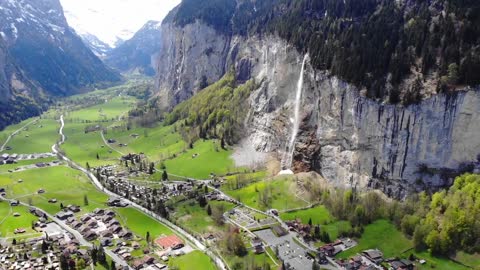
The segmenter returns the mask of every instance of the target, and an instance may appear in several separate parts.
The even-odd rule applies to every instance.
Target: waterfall
[[[291,137],[286,148],[282,162],[282,171],[279,173],[292,173],[290,169],[293,161],[293,155],[295,147],[296,138],[299,130],[300,124],[300,108],[302,101],[302,96],[304,77],[305,65],[309,54],[306,54],[303,59],[300,75],[299,80],[298,78],[295,100],[294,113],[294,117],[292,120],[292,126]]]

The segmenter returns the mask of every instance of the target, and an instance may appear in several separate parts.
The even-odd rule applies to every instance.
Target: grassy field
[[[169,264],[169,268],[175,267],[179,270],[201,269],[204,270],[215,270],[217,269],[214,263],[212,263],[209,257],[200,251],[194,251],[182,256],[170,259]]]
[[[220,148],[217,141],[208,140],[206,141],[197,141],[194,145],[193,149],[189,149],[184,153],[180,154],[176,158],[165,161],[168,173],[200,179],[207,179],[211,172],[220,175],[221,175],[233,170],[234,166],[234,162],[230,157],[233,151],[229,150],[224,150]],[[192,155],[197,154],[195,158]]]
[[[217,225],[213,219],[208,215],[205,208],[200,207],[197,201],[189,201],[183,202],[176,205],[175,213],[172,217],[179,224],[183,227],[198,234],[202,235],[209,232],[215,232],[220,231],[226,226],[221,226]],[[223,205],[226,212],[234,208],[234,205],[226,202],[210,201],[211,208],[214,209],[216,206]]]
[[[366,226],[362,237],[358,240],[358,244],[357,246],[339,254],[338,258],[349,258],[357,253],[367,249],[372,249],[379,248],[383,253],[385,258],[399,256],[403,252],[412,247],[411,241],[404,236],[401,232],[397,230],[395,226],[386,220],[379,220]]]
[[[182,152],[188,146],[177,132],[175,132],[173,126],[162,126],[161,125],[151,128],[136,128],[129,130],[115,128],[107,130],[106,138],[110,138],[114,139],[119,143],[123,143],[129,145],[125,148],[125,151],[134,152],[138,153],[143,152],[153,161],[163,160],[168,158],[175,154]],[[139,136],[132,136],[134,134]]]
[[[100,132],[90,132],[86,134],[84,132],[84,124],[74,123],[67,123],[65,125],[64,131],[67,138],[66,142],[60,147],[64,150],[68,157],[85,167],[87,162],[93,167],[108,164],[118,164],[118,159],[121,155],[107,147],[102,140]],[[96,158],[98,153],[99,159]]]
[[[477,270],[479,270],[480,268],[480,253],[470,254],[463,252],[458,252],[456,255],[455,260],[456,260],[464,264],[472,267]]]
[[[9,170],[14,170],[17,168],[24,166],[35,164],[41,162],[45,162],[43,163],[50,162],[55,160],[59,160],[55,157],[48,157],[50,158],[46,158],[27,160],[21,160],[14,164],[8,164],[0,165],[0,173],[5,173]]]
[[[133,208],[118,208],[114,211],[116,211],[120,221],[134,233],[140,237],[145,238],[147,231],[150,232],[152,239],[154,239],[162,235],[170,235],[174,233],[167,227],[160,223],[154,219]]]
[[[56,167],[50,167],[39,169],[34,169],[6,175],[0,175],[0,186],[5,187],[9,198],[17,198],[22,201],[27,203],[31,200],[34,205],[52,214],[56,213],[60,210],[59,206],[62,202],[65,206],[69,204],[75,204],[82,207],[82,213],[93,210],[99,207],[103,207],[108,197],[96,190],[87,178],[80,172],[64,166],[58,166]],[[88,196],[89,205],[84,207],[84,195]],[[52,204],[47,201],[54,198],[57,199],[59,203]],[[36,194],[39,189],[45,189],[45,194]],[[18,182],[19,178],[23,180],[23,184]]]
[[[281,176],[283,177],[278,177],[272,180],[267,180],[249,185],[243,188],[236,190],[224,190],[227,194],[247,205],[255,208],[264,210],[272,208],[282,211],[283,210],[304,207],[308,205],[305,201],[295,196],[296,184],[287,176]],[[265,197],[265,193],[268,199],[262,201],[261,197]]]
[[[18,153],[20,154],[37,153],[51,152],[51,148],[54,143],[59,139],[58,130],[60,125],[57,121],[52,118],[39,119],[36,123],[29,126],[24,130],[18,133],[11,139],[7,145],[13,149],[4,152],[8,153]],[[27,122],[31,121],[30,118]]]
[[[28,234],[37,233],[31,229],[31,224],[38,219],[38,218],[31,214],[29,212],[27,208],[22,206],[12,207],[6,202],[0,200],[0,237],[10,237],[15,238],[21,237]],[[16,228],[22,228],[26,230],[25,234],[16,235],[13,233]],[[21,215],[18,217],[14,217],[12,213],[18,213]]]
[[[294,220],[298,218],[302,221],[303,224],[307,224],[311,218],[313,224],[327,224],[332,222],[333,218],[330,214],[328,210],[322,205],[309,209],[290,212],[285,213],[281,213],[280,216],[284,221],[290,220]]]
[[[121,97],[116,97],[110,100],[106,99],[105,103],[77,110],[71,112],[66,115],[66,119],[74,120],[78,122],[88,120],[93,122],[104,121],[110,121],[116,119],[121,116],[126,114],[136,103],[135,98],[127,96],[123,96]]]

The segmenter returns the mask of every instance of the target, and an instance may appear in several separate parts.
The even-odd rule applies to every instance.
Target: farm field
[[[217,270],[216,266],[211,261],[209,257],[200,251],[194,251],[182,256],[170,259],[169,264],[169,268],[175,267],[179,270],[189,270],[193,268],[197,269],[208,270]]]
[[[59,139],[58,130],[60,125],[57,121],[52,118],[43,118],[30,125],[23,130],[12,137],[7,146],[11,147],[11,150],[6,150],[3,152],[10,153],[25,154],[36,153],[40,153],[51,152],[51,148],[54,143]],[[25,121],[29,122],[33,120],[30,119]]]
[[[211,173],[218,175],[222,175],[234,170],[234,162],[230,157],[233,151],[229,150],[224,150],[220,148],[219,142],[212,140],[208,140],[204,141],[200,140],[193,145],[193,149],[187,149],[186,152],[179,155],[175,158],[164,161],[168,173],[199,179],[207,179]],[[192,156],[197,155],[196,158]]]
[[[299,219],[301,220],[303,224],[308,224],[310,219],[314,225],[318,224],[320,225],[332,223],[333,219],[328,210],[322,205],[308,209],[290,212],[285,212],[280,214],[280,218],[285,221]]]
[[[64,205],[75,204],[81,206],[82,213],[89,212],[99,207],[104,207],[108,197],[95,189],[88,179],[80,172],[64,166],[57,166],[38,169],[34,169],[5,175],[0,175],[0,186],[5,187],[7,192],[7,197],[18,199],[26,203],[30,202],[34,205],[46,211],[51,214],[56,214],[60,209],[60,202]],[[84,206],[84,197],[86,194],[89,202],[88,206]],[[55,199],[59,200],[56,204],[48,203],[48,199]],[[40,189],[44,189],[46,193],[40,194],[36,193]],[[24,181],[21,183],[17,182],[20,178]]]
[[[393,224],[385,220],[378,220],[371,224],[366,226],[363,235],[358,241],[358,245],[344,252],[342,252],[336,257],[343,258],[348,258],[355,255],[355,254],[364,250],[377,248],[381,250],[386,258],[398,256],[413,246],[412,245],[411,241],[404,236],[401,232],[397,230]]]
[[[64,129],[64,132],[67,138],[65,142],[61,147],[69,157],[70,158],[85,167],[87,162],[93,167],[112,163],[117,164],[120,154],[112,150],[105,145],[102,139],[99,131],[84,133],[85,124],[77,123],[70,123],[66,122]],[[99,158],[97,160],[97,153]]]
[[[10,207],[8,203],[0,200],[0,237],[16,238],[35,233],[36,235],[37,233],[31,229],[32,222],[36,221],[37,217],[29,213],[28,208],[23,206]],[[14,235],[14,230],[17,228],[22,228],[27,231],[23,234]],[[18,217],[14,217],[13,213],[18,213],[21,215]]]
[[[177,204],[175,210],[175,214],[171,217],[176,220],[176,223],[181,225],[186,228],[190,231],[198,235],[203,235],[206,233],[212,233],[220,231],[226,227],[224,226],[220,226],[216,224],[212,217],[208,215],[206,211],[207,207],[203,208],[199,206],[198,202],[191,200]],[[224,207],[225,211],[228,211],[234,208],[234,205],[226,202],[210,201],[209,203],[213,211],[217,207],[221,205]]]
[[[100,104],[79,110],[75,110],[70,112],[65,115],[66,119],[73,120],[77,122],[85,121],[98,122],[106,122],[117,119],[122,116],[126,114],[136,103],[135,98],[127,96],[121,96],[109,100],[105,98],[105,103]]]
[[[114,209],[118,216],[118,220],[127,227],[134,233],[138,236],[144,238],[146,237],[146,233],[149,232],[152,239],[154,239],[162,235],[169,235],[173,234],[172,230],[171,230],[154,219],[133,208],[117,208]]]
[[[272,208],[280,211],[308,206],[308,203],[297,197],[294,193],[297,185],[291,180],[291,177],[285,176],[280,177],[277,177],[271,180],[266,180],[252,184],[237,190],[225,190],[226,193],[232,197],[251,207],[263,210],[266,210]]]

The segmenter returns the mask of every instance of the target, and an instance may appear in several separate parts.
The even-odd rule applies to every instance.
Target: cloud
[[[69,24],[79,33],[86,32],[93,34],[103,41],[111,45],[115,44],[118,39],[128,39],[149,20],[154,20],[161,21],[168,13],[172,9],[181,1],[179,0],[61,0]]]

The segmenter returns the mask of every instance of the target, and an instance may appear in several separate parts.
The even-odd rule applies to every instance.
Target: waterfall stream
[[[290,169],[292,165],[296,139],[299,130],[300,124],[300,108],[302,101],[302,97],[304,77],[305,65],[308,58],[308,54],[306,54],[303,59],[300,75],[299,79],[298,79],[295,99],[294,114],[292,121],[292,126],[291,137],[286,148],[284,155],[282,159],[282,171],[279,173],[287,174],[292,172]]]

